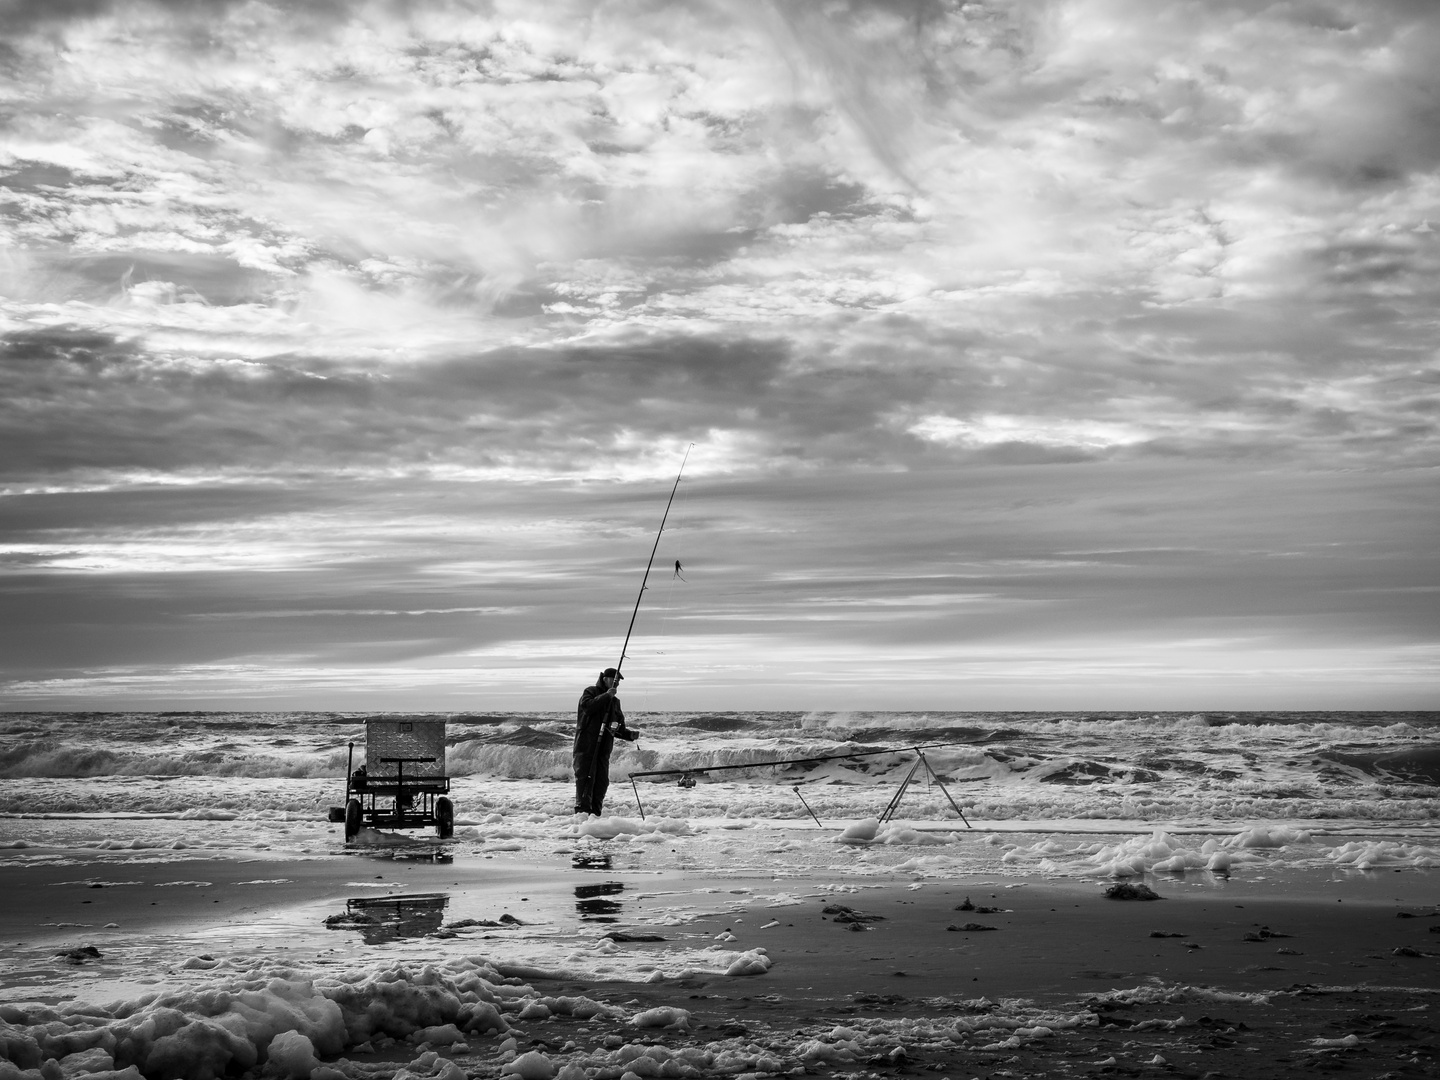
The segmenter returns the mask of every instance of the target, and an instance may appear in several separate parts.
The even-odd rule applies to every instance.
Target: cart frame
[[[445,721],[441,719],[367,718],[365,763],[358,769],[353,768],[355,743],[350,743],[347,763],[345,803],[338,817],[344,822],[346,843],[354,839],[362,827],[391,830],[435,827],[440,839],[449,839],[453,834],[454,810],[449,794],[451,781],[445,771]],[[336,808],[331,811],[332,820],[336,817]]]

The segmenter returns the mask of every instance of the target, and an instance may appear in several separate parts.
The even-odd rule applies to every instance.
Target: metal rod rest
[[[792,789],[804,806],[807,811],[816,822],[817,826],[824,828],[822,824],[801,793],[798,785],[794,785]]]

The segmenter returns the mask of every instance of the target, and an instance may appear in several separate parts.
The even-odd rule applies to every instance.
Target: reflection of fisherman
[[[617,695],[618,683],[624,677],[614,668],[607,668],[600,675],[596,684],[585,688],[579,699],[573,755],[573,766],[576,779],[575,812],[600,815],[609,780],[609,763],[615,737],[633,743],[638,735],[626,727],[624,715]]]

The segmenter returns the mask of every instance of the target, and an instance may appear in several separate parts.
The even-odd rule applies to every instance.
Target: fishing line
[[[673,593],[677,580],[684,581],[680,571],[672,571],[666,585],[665,596],[661,605],[661,614],[660,623],[656,637],[660,641],[668,640],[668,624],[673,613]],[[678,496],[674,510],[675,523],[667,530],[672,533],[682,532],[685,528],[686,499],[688,492],[683,484],[677,491]],[[666,655],[666,649],[653,649],[654,655]],[[667,566],[671,563],[672,552],[667,552],[666,561]],[[673,558],[673,563],[678,564],[683,563],[683,558]]]
[[[688,460],[688,454],[695,444],[691,443],[686,451],[670,493],[642,579],[640,588],[620,653],[620,657],[615,666],[618,675],[623,667],[628,647],[643,598],[648,586],[648,579],[682,478],[685,464]]]
[[[617,682],[623,677],[620,673],[628,654],[627,650],[634,630],[640,607],[648,587],[648,580],[678,492],[690,451],[695,447],[693,442],[687,446],[668,498],[644,573],[640,587],[616,665]]]

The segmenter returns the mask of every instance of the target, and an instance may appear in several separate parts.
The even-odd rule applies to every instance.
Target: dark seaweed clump
[[[1109,886],[1104,893],[1105,898],[1120,900],[1155,900],[1164,899],[1143,883],[1120,882]]]

